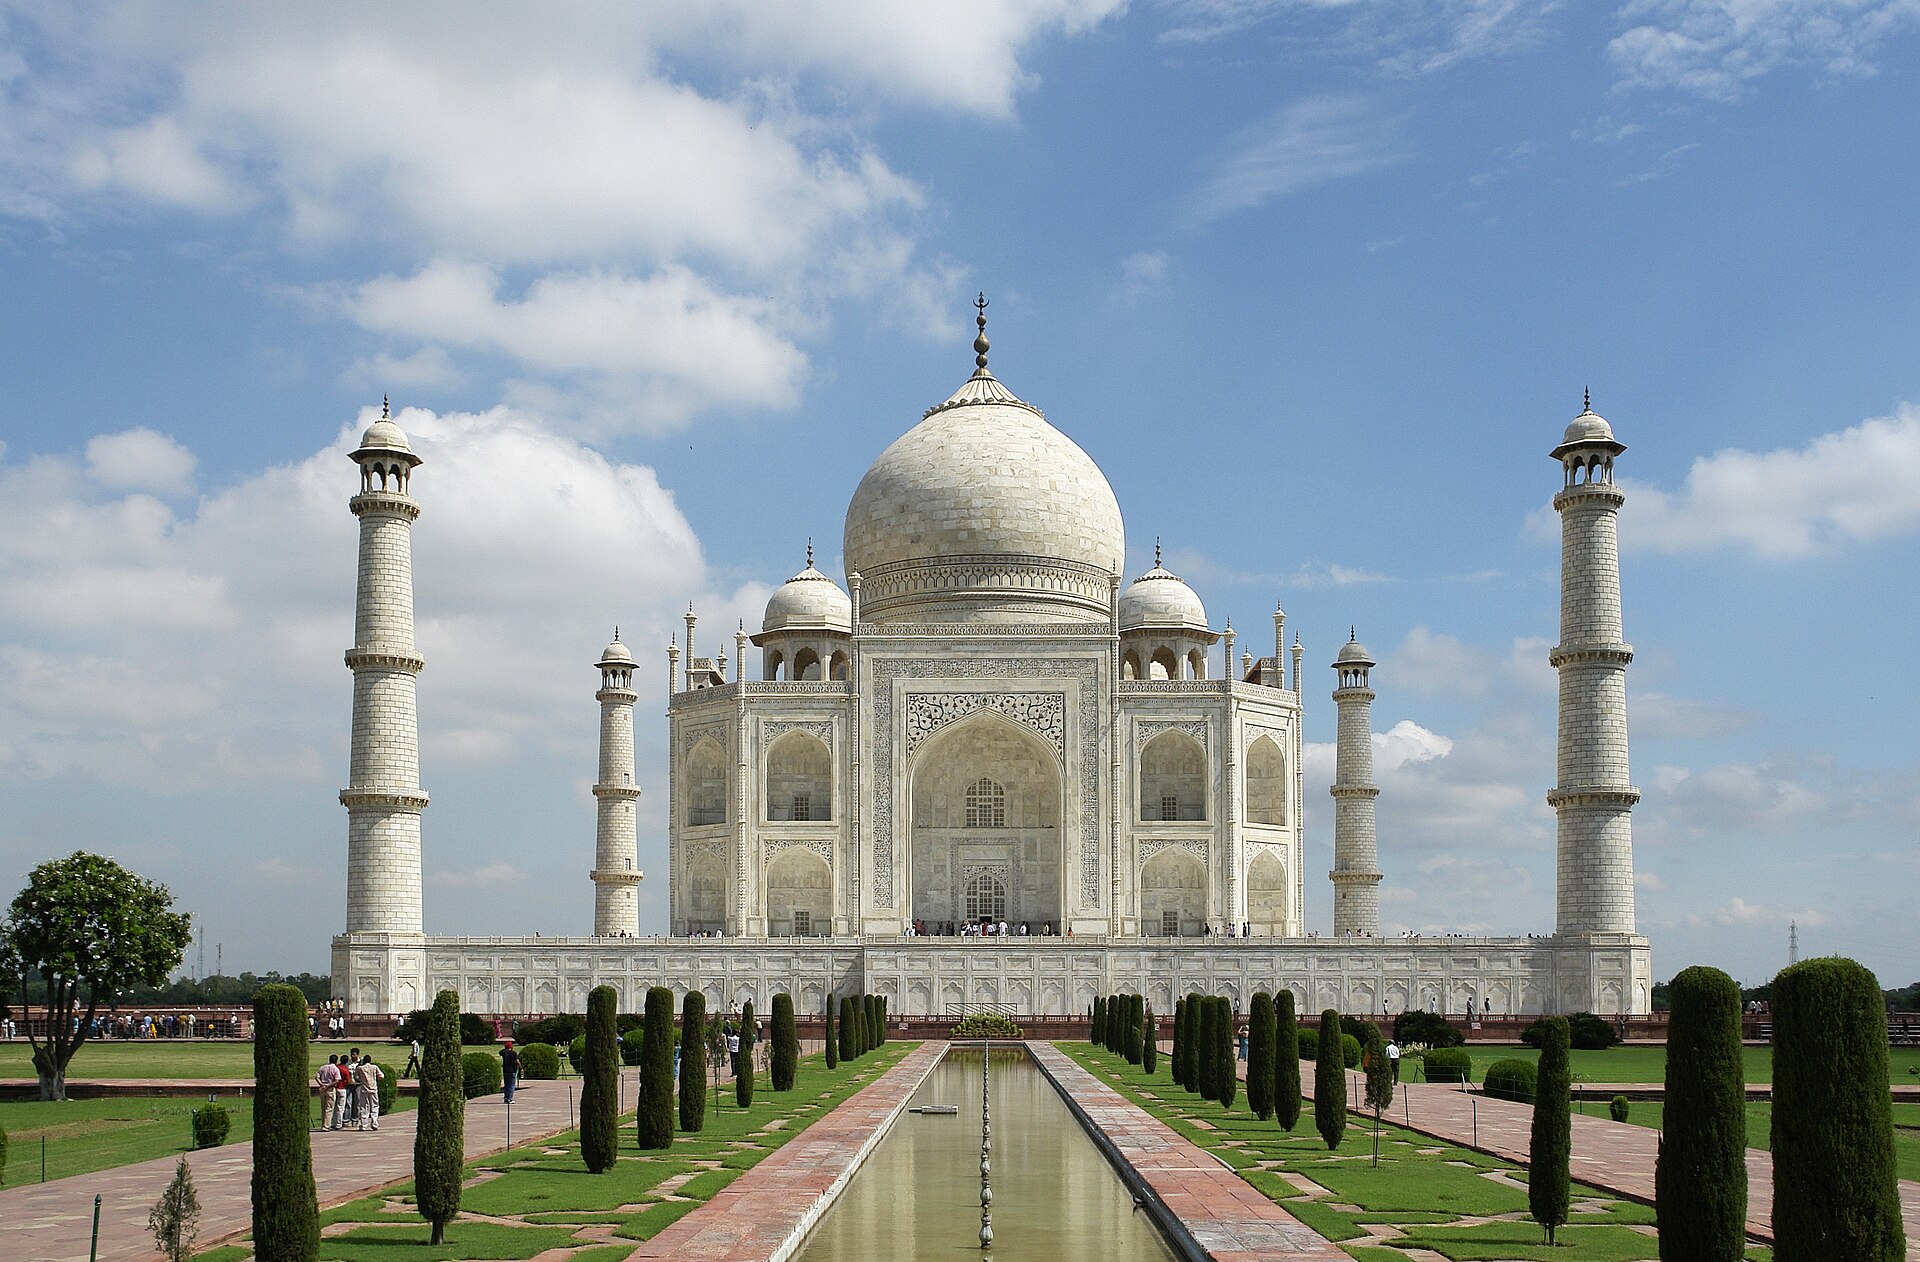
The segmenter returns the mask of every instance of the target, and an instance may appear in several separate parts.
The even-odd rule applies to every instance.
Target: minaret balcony
[[[424,670],[424,658],[416,652],[375,646],[371,647],[358,647],[345,651],[344,660],[349,669],[357,670],[363,667],[407,671],[418,673]]]
[[[339,792],[339,802],[348,809],[367,808],[398,810],[422,810],[429,804],[429,796],[426,791],[416,788],[388,788],[363,786],[344,789]]]
[[[1632,661],[1634,654],[1632,646],[1623,642],[1557,645],[1549,652],[1549,664],[1556,668],[1566,665],[1583,665],[1594,664],[1624,667]]]
[[[596,869],[589,870],[590,879],[597,884],[620,885],[637,885],[642,882],[644,874],[638,869]]]
[[[368,514],[387,515],[402,517],[409,521],[417,520],[421,511],[419,503],[407,496],[389,491],[374,490],[360,492],[349,500],[349,508],[356,517]]]
[[[592,793],[596,798],[637,800],[642,796],[642,789],[633,785],[617,785],[595,784],[592,788]]]
[[[1547,803],[1553,807],[1596,807],[1622,809],[1631,807],[1641,799],[1640,791],[1633,785],[1575,785],[1555,787],[1547,795]]]

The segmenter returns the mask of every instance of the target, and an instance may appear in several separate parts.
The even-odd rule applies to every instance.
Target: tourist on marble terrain
[[[320,1089],[321,1101],[320,1130],[332,1130],[337,1108],[338,1087],[340,1076],[336,1055],[329,1055],[327,1061],[317,1072],[316,1077]]]
[[[420,1061],[421,1045],[417,1033],[410,1041],[409,1057],[403,1070],[403,1077],[418,1077],[420,1070]]]
[[[386,1075],[367,1053],[354,1071],[360,1086],[360,1117],[359,1130],[364,1131],[377,1131],[379,1127],[379,1084]]]
[[[502,1062],[504,1085],[504,1102],[510,1105],[513,1101],[519,1073],[519,1056],[513,1045],[512,1038],[504,1041],[500,1055]]]

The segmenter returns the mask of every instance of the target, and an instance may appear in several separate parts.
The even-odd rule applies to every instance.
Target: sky
[[[1308,923],[1330,928],[1332,656],[1353,627],[1373,652],[1385,931],[1541,933],[1553,924],[1553,730],[1558,551],[1551,450],[1587,390],[1628,448],[1619,463],[1639,906],[1658,977],[1704,962],[1755,985],[1799,953],[1853,955],[1894,987],[1920,976],[1911,924],[1920,865],[1920,688],[1911,669],[1920,519],[1920,4],[1913,0],[1641,0],[1592,6],[1496,0],[806,0],[649,5],[0,4],[0,893],[45,859],[91,848],[167,884],[204,930],[206,967],[324,971],[344,913],[346,759],[357,474],[345,456],[386,395],[422,455],[415,536],[428,932],[570,934],[590,929],[598,652],[616,625],[637,656],[643,932],[665,930],[664,646],[691,601],[709,652],[802,565],[809,537],[836,577],[845,504],[870,461],[972,370],[973,296],[987,293],[994,371],[1102,465],[1126,516],[1129,577],[1150,566],[1155,541],[1246,648],[1268,652],[1276,601],[1306,645]]]

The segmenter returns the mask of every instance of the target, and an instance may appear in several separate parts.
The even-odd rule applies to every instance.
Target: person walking
[[[417,1078],[420,1072],[420,1062],[421,1044],[419,1038],[416,1034],[410,1041],[409,1057],[403,1070],[402,1077],[413,1077]]]
[[[1401,1058],[1401,1050],[1395,1041],[1389,1041],[1386,1046],[1385,1053],[1388,1059],[1393,1083],[1397,1084],[1400,1080]]]
[[[364,1131],[379,1131],[379,1085],[386,1075],[373,1060],[370,1053],[364,1056],[354,1072],[359,1083],[360,1097],[359,1130]]]
[[[513,1041],[510,1037],[504,1041],[500,1055],[502,1062],[504,1085],[504,1102],[509,1105],[513,1103],[520,1067],[519,1056],[513,1045]]]

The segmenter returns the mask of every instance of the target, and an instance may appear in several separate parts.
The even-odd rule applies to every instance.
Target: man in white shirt
[[[1400,1073],[1401,1051],[1396,1042],[1389,1041],[1386,1046],[1385,1051],[1390,1067],[1392,1075],[1392,1081],[1397,1084],[1400,1079]]]
[[[339,1077],[339,1069],[334,1056],[330,1055],[326,1063],[318,1070],[317,1077],[321,1098],[321,1131],[334,1129],[336,1114]]]

